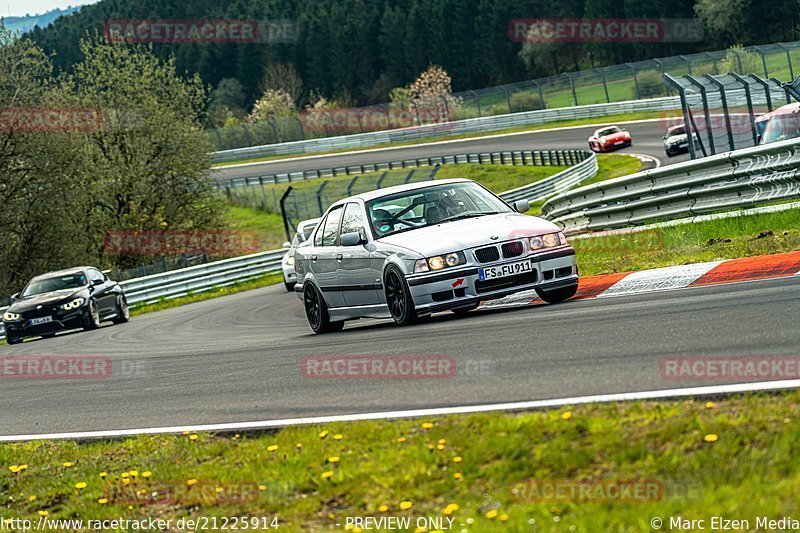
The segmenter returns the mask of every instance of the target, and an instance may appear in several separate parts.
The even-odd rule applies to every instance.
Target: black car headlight
[[[15,321],[20,319],[21,315],[19,314],[8,311],[7,311],[2,315],[2,319],[5,321]]]
[[[414,271],[416,273],[434,271],[440,270],[461,265],[466,263],[466,257],[462,251],[450,253],[417,260],[415,264]]]
[[[86,301],[82,298],[78,298],[68,303],[61,305],[61,308],[68,311],[74,309],[81,307],[84,303]]]
[[[532,251],[555,247],[568,244],[566,236],[561,231],[556,233],[552,233],[536,236],[530,238],[530,247]]]

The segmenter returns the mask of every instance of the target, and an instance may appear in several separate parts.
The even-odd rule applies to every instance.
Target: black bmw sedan
[[[80,328],[87,330],[98,328],[102,321],[111,320],[115,323],[127,322],[130,317],[127,301],[123,291],[118,283],[109,279],[99,269],[92,267],[78,267],[76,268],[43,274],[32,279],[21,292],[12,296],[12,304],[4,313],[2,317],[8,344],[18,344],[28,337],[52,337],[59,331]]]

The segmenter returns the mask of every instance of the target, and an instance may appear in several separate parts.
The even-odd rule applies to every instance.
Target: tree
[[[300,106],[305,95],[303,81],[292,64],[282,63],[269,63],[265,68],[259,86],[261,93],[264,94],[270,90],[279,90],[289,95],[295,106]]]
[[[296,114],[296,110],[293,98],[284,89],[268,89],[256,103],[248,117],[248,122],[257,122],[269,120],[274,120],[289,117]]]

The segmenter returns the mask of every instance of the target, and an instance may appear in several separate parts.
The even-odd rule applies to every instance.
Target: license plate
[[[621,145],[625,142],[623,141],[618,141],[614,143],[615,147],[617,145]]]
[[[46,317],[36,318],[30,320],[30,325],[34,326],[35,325],[43,324],[52,322],[53,320],[52,316],[48,316]]]
[[[530,260],[518,262],[480,269],[479,270],[479,278],[481,281],[510,276],[533,271],[533,266]]]

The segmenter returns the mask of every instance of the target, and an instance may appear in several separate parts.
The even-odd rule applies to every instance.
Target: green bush
[[[511,96],[510,100],[511,104],[511,112],[531,111],[545,108],[544,104],[538,94],[527,92],[517,92]]]
[[[653,70],[648,70],[637,74],[636,76],[639,90],[638,98],[651,98],[666,95],[666,88],[662,79],[662,75],[660,72]]]

